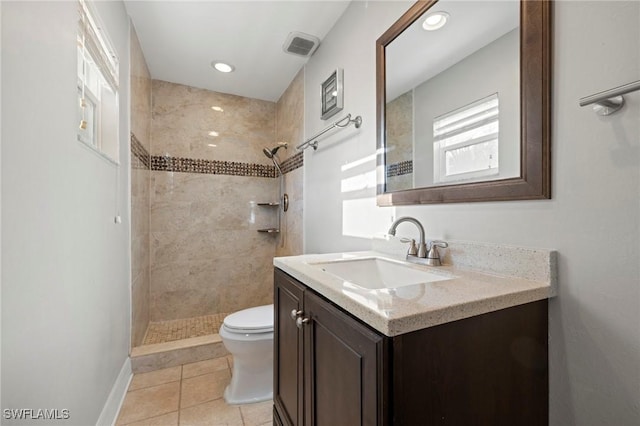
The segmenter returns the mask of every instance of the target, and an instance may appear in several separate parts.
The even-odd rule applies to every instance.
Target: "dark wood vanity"
[[[519,426],[548,424],[548,377],[547,300],[541,300],[391,337],[378,332],[286,273],[276,268],[275,272],[274,395],[274,425],[354,426],[359,425],[461,425]]]

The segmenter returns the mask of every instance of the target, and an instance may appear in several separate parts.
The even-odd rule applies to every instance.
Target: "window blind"
[[[118,91],[119,81],[119,60],[113,48],[106,35],[102,30],[100,25],[91,13],[87,4],[84,0],[79,0],[79,31],[78,42],[84,51],[89,52],[91,58],[100,70],[107,81],[114,91]],[[85,60],[90,59],[85,56]]]
[[[434,158],[434,182],[442,182],[467,179],[498,174],[499,99],[497,93],[435,118],[433,124]]]

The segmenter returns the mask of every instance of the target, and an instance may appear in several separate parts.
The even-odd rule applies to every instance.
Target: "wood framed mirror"
[[[551,19],[552,0],[492,1],[471,1],[428,0],[417,2],[376,41],[377,143],[377,202],[378,206],[541,199],[551,199],[550,178]],[[427,19],[436,12],[445,12],[445,17],[459,24],[443,31],[426,31]],[[497,4],[501,9],[494,13],[489,10]]]

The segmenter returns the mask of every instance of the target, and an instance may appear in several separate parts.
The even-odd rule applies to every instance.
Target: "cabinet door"
[[[383,389],[383,374],[382,361],[386,345],[382,336],[369,329],[312,292],[306,290],[304,302],[305,318],[310,319],[304,326],[305,340],[305,426],[335,426],[382,425],[386,409],[383,399],[386,393]]]
[[[276,268],[275,272],[274,305],[275,317],[274,322],[274,404],[282,424],[289,426],[303,425],[303,400],[302,396],[303,360],[303,344],[302,331],[296,325],[296,321],[291,316],[291,311],[301,311],[303,307],[303,296],[304,288],[293,279]]]

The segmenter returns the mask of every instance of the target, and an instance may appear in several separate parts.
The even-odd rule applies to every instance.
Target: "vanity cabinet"
[[[274,387],[274,424],[293,425],[381,425],[385,406],[379,403],[383,400],[379,393],[384,349],[386,344],[384,337],[345,313],[283,272],[276,270],[275,279]]]
[[[384,336],[281,270],[275,269],[274,389],[274,424],[289,426],[312,426],[401,425],[416,426],[439,425],[536,426],[548,424],[547,300],[537,301],[392,337]]]

